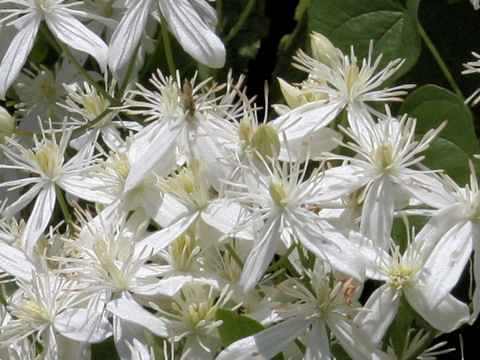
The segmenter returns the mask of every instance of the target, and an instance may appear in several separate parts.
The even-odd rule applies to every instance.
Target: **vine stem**
[[[256,0],[249,0],[249,1],[244,9],[241,14],[239,19],[235,25],[232,28],[228,34],[224,39],[224,42],[227,43],[233,39],[241,28],[252,10],[254,5],[255,5]]]
[[[171,45],[169,35],[167,24],[165,17],[164,17],[162,13],[161,22],[161,30],[163,42],[164,43],[165,53],[170,74],[170,75],[175,76],[176,70],[176,69],[173,57]]]
[[[72,236],[75,232],[75,230],[71,217],[65,198],[61,189],[58,185],[55,185],[55,190],[58,202],[60,206],[63,215],[67,223],[70,230]]]
[[[455,93],[460,99],[465,100],[465,99],[459,87],[455,81],[445,62],[443,60],[441,56],[433,43],[422,26],[418,24],[419,33],[422,39],[432,54],[445,77]]]

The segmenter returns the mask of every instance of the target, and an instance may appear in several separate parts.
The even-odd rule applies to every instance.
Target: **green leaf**
[[[444,138],[438,137],[433,141],[428,149],[422,154],[427,157],[421,162],[423,164],[431,169],[442,169],[454,180],[459,184],[463,185],[469,182],[470,170],[468,163],[469,157],[461,148],[452,142]]]
[[[238,340],[249,336],[259,332],[265,328],[264,326],[255,320],[245,315],[236,315],[233,311],[226,309],[217,309],[215,319],[224,321],[217,329],[218,329],[223,346],[225,347]],[[283,355],[280,353],[271,360],[283,360]]]
[[[410,94],[402,105],[399,112],[401,114],[408,113],[410,116],[418,119],[416,133],[424,133],[431,129],[439,126],[443,121],[448,120],[447,125],[442,131],[441,136],[456,144],[464,150],[467,154],[472,155],[480,150],[475,134],[472,115],[467,105],[453,93],[445,89],[435,85],[424,85]]]
[[[352,44],[358,57],[367,57],[370,41],[374,40],[374,56],[383,55],[380,67],[397,58],[405,58],[405,62],[401,69],[393,76],[397,78],[408,71],[415,63],[419,57],[421,48],[419,35],[417,29],[417,11],[419,0],[408,1],[406,10],[399,2],[392,0],[311,0],[308,13],[308,30],[319,32],[328,37],[331,42],[345,53],[350,53],[350,48]]]

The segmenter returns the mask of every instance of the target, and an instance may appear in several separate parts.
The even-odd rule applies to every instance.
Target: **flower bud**
[[[311,42],[312,56],[317,60],[327,65],[331,64],[329,60],[338,55],[338,49],[323,35],[317,32],[312,32],[311,36]]]
[[[254,134],[252,138],[251,144],[258,152],[261,156],[268,158],[274,158],[278,156],[280,152],[280,142],[279,137],[275,129],[273,129],[270,125],[266,124],[261,124],[257,129]]]
[[[279,82],[280,88],[283,96],[288,106],[292,109],[304,104],[304,103],[308,102],[304,95],[305,92],[300,89],[296,87],[291,85],[282,79],[281,78],[277,78]]]
[[[4,136],[11,136],[14,130],[14,118],[10,115],[6,109],[0,106],[0,141],[3,141]]]

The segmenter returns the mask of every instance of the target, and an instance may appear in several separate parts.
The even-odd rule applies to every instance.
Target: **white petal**
[[[110,312],[123,319],[142,326],[157,335],[166,338],[169,336],[168,330],[165,322],[155,316],[146,310],[132,299],[121,298],[112,301],[108,303],[107,308]]]
[[[112,196],[108,194],[101,190],[105,188],[105,184],[97,178],[93,177],[87,177],[76,175],[66,175],[58,180],[58,185],[64,190],[68,193],[77,197],[84,200],[90,201],[95,203],[108,204],[112,202]]]
[[[475,248],[473,264],[473,272],[475,283],[475,288],[472,301],[473,308],[473,312],[471,316],[472,321],[476,320],[480,311],[480,245],[477,240],[475,243]],[[478,230],[476,228],[476,239],[479,238],[478,234]]]
[[[391,356],[377,349],[371,341],[369,334],[364,332],[354,324],[347,322],[342,318],[333,316],[327,318],[327,322],[328,326],[335,336],[336,338],[343,348],[353,360],[392,360]]]
[[[165,0],[157,2],[160,8],[167,21],[169,29],[179,42],[185,51],[198,61],[210,67],[217,68],[223,67],[226,55],[225,47],[222,42],[216,34],[209,18],[201,18],[199,14],[188,0]]]
[[[108,53],[108,48],[101,38],[99,37],[80,22],[68,13],[68,11],[56,10],[45,15],[45,20],[52,33],[61,41],[67,45],[75,49],[89,54],[95,58],[103,72],[106,69]]]
[[[472,244],[476,239],[472,238],[472,225],[470,221],[466,221],[457,224],[444,235],[440,240],[425,263],[424,268],[428,275],[425,280],[421,290],[425,297],[428,308],[435,308],[450,292],[457,283],[470,257],[472,250]]]
[[[470,317],[468,306],[451,295],[447,295],[435,308],[429,309],[424,300],[423,294],[416,288],[404,288],[403,292],[409,303],[415,310],[420,315],[432,326],[437,329],[446,333],[453,331],[463,324],[469,321]]]
[[[21,27],[11,42],[0,65],[0,99],[4,99],[6,92],[18,75],[26,61],[34,43],[39,27],[41,19],[37,14],[25,14],[22,19],[22,23]]]
[[[241,205],[236,202],[227,200],[218,200],[210,203],[201,213],[202,219],[208,224],[225,234],[229,234],[235,231],[235,228],[237,226],[246,220],[248,213]],[[253,240],[253,235],[247,230],[235,232],[235,237],[245,239]]]
[[[151,0],[139,0],[133,2],[133,6],[128,9],[113,33],[109,46],[109,53],[108,64],[111,70],[115,72],[119,70],[131,57],[144,31],[146,22],[151,6]]]
[[[360,230],[362,234],[368,238],[372,239],[375,244],[383,249],[387,250],[390,243],[389,241],[393,222],[394,202],[394,193],[393,184],[387,179],[381,178],[373,183],[367,193],[364,203],[362,211],[361,225]]]
[[[136,247],[136,251],[145,251],[145,247],[146,249],[153,254],[157,253],[165,248],[186,231],[195,221],[199,217],[199,212],[196,212],[192,214],[187,214],[183,217],[179,219],[174,223],[163,229],[152,234],[144,239],[138,243]]]
[[[128,345],[134,343],[136,341],[143,345],[147,344],[147,335],[144,327],[135,323],[125,320],[118,316],[114,315],[113,316],[114,340],[116,351],[121,360],[133,360],[133,354],[135,350]]]
[[[0,241],[0,270],[10,275],[22,280],[30,281],[32,273],[35,269],[31,262],[27,258],[24,253],[20,250],[4,243],[5,242]]]
[[[56,196],[55,191],[55,185],[52,184],[40,191],[36,200],[28,221],[21,235],[21,245],[23,249],[28,256],[32,255],[37,241],[48,225],[49,223],[54,209]]]
[[[57,316],[54,321],[55,329],[64,336],[73,340],[81,342],[96,343],[101,342],[112,335],[111,325],[102,314],[88,309],[68,309]]]
[[[126,180],[125,187],[125,192],[134,188],[144,179],[147,174],[155,168],[155,170],[161,169],[159,175],[167,176],[171,170],[171,158],[175,159],[176,139],[182,127],[173,125],[162,127],[158,133],[146,142],[139,132],[140,141],[135,140],[129,150],[129,157],[132,167]],[[164,169],[164,164],[170,164]],[[151,128],[145,128],[144,131],[147,131]],[[131,156],[136,158],[132,160]]]
[[[304,360],[331,360],[330,344],[325,323],[321,320],[318,320],[313,323],[310,331],[308,337],[308,341],[306,347],[305,358]]]
[[[280,133],[285,133],[288,140],[299,139],[306,137],[311,133],[321,128],[325,128],[330,122],[334,120],[343,107],[343,105],[333,102],[326,104],[325,100],[310,102],[293,109],[289,112],[284,114],[268,123]]]
[[[258,237],[257,243],[251,251],[244,265],[243,270],[238,283],[247,292],[252,289],[263,275],[274,255],[279,243],[280,236],[279,229],[281,221],[281,216],[276,216],[267,220]]]
[[[3,210],[2,215],[7,218],[11,217],[21,210],[31,202],[37,195],[41,191],[44,186],[43,183],[38,183],[33,186],[25,193],[12,204]]]
[[[184,284],[193,280],[193,277],[190,275],[181,276],[180,274],[176,276],[172,276],[166,279],[159,280],[152,284],[147,285],[133,286],[129,289],[134,293],[142,295],[147,295],[151,296],[156,295],[160,295],[171,296],[175,294],[182,288]]]
[[[364,306],[369,311],[360,311],[353,320],[355,324],[367,334],[368,334],[373,344],[377,346],[383,337],[391,324],[397,313],[401,296],[396,296],[395,291],[389,284],[384,284],[373,292]]]
[[[312,320],[306,320],[302,315],[294,318],[286,320],[281,323],[266,329],[252,336],[247,337],[237,341],[230,345],[217,356],[216,360],[268,360],[280,352],[297,338],[302,332],[308,328]]]

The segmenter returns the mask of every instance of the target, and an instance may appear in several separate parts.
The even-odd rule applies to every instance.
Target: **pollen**
[[[45,140],[45,142],[41,143],[36,147],[32,150],[29,150],[27,154],[31,159],[37,163],[44,175],[52,180],[57,176],[63,162],[63,157],[60,150],[59,146],[50,140]]]

